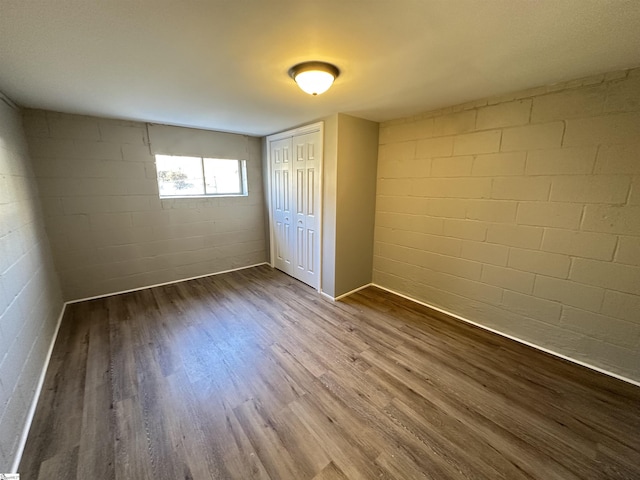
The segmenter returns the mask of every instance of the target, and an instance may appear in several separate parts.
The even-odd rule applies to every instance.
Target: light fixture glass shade
[[[330,88],[334,81],[333,75],[327,72],[312,70],[308,71],[302,72],[295,76],[295,81],[303,91],[309,94],[314,95],[322,94]]]
[[[339,70],[334,66],[330,64],[322,62],[306,62],[292,67],[289,72],[290,75],[304,92],[313,95],[318,95],[327,91],[331,86],[336,78],[339,74]]]

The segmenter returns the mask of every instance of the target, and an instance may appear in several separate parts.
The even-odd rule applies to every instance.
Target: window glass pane
[[[237,160],[222,159],[204,158],[204,167],[206,183],[206,194],[242,194],[242,187],[240,166],[240,162]]]
[[[198,157],[156,155],[156,164],[160,196],[174,196],[205,195],[202,167],[202,159]]]

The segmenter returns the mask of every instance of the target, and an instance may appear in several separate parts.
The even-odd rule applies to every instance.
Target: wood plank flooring
[[[321,298],[314,290],[279,272],[265,266],[76,304],[67,308],[20,468],[21,480],[254,479],[334,480],[355,479],[640,479],[640,389],[443,316],[379,289],[369,288],[334,304]]]

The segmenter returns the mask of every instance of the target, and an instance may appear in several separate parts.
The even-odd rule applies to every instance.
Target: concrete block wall
[[[30,161],[20,115],[18,110],[4,102],[0,93],[0,472],[10,472],[18,453],[19,443],[52,340],[63,303],[58,281],[55,273],[43,222],[37,188]]]
[[[484,325],[586,363],[640,381],[640,68],[610,73],[483,100],[382,124],[380,130],[375,239],[374,282]]]
[[[247,161],[249,196],[181,199],[159,199],[154,156],[150,152],[147,124],[26,109],[23,116],[26,133],[43,204],[46,224],[65,300],[85,298],[242,267],[266,261],[260,139],[247,136],[199,131],[199,139],[210,137],[224,140],[227,150],[231,144],[240,159]],[[176,130],[191,130],[175,128],[166,131],[174,135]]]

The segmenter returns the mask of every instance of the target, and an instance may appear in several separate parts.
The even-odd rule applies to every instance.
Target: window
[[[246,176],[246,161],[233,159],[223,159],[183,156],[155,155],[160,197],[218,196],[238,196],[247,195]]]

